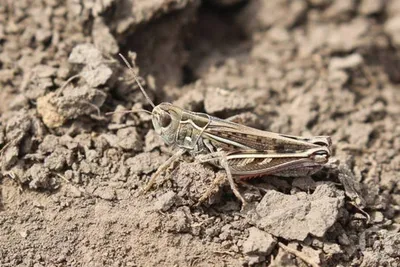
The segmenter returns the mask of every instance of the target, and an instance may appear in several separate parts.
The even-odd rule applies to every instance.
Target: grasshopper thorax
[[[160,135],[163,139],[165,143],[169,145],[173,145],[176,139],[176,135],[178,131],[179,123],[181,119],[182,115],[182,110],[179,108],[169,103],[161,103],[155,107],[152,111],[152,122],[156,133]]]

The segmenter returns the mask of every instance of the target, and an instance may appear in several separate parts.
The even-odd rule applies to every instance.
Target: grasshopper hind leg
[[[156,172],[151,178],[150,180],[145,187],[144,186],[143,192],[145,192],[149,191],[156,182],[158,176],[163,172],[173,163],[181,157],[186,151],[187,150],[180,149],[158,168]]]
[[[225,170],[227,177],[229,183],[232,191],[237,198],[242,202],[242,210],[246,205],[247,203],[244,198],[240,193],[237,186],[234,181],[232,174],[230,170],[227,158],[226,153],[225,153],[221,151],[217,151],[219,152],[215,152],[205,155],[201,155],[197,156],[197,159],[202,163],[214,161],[218,161],[220,166]],[[215,181],[209,190],[208,189],[202,197],[201,197],[199,201],[200,203],[207,199],[212,195],[215,190],[215,188],[216,184],[220,184],[220,181],[216,181]],[[217,176],[216,180],[219,178]]]

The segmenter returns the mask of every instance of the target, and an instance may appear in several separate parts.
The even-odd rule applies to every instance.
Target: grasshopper
[[[229,120],[225,120],[202,113],[188,111],[166,102],[155,105],[151,100],[140,83],[133,69],[126,59],[120,53],[121,57],[130,70],[135,80],[146,99],[153,108],[151,112],[152,118],[152,123],[157,134],[159,134],[167,145],[178,147],[178,151],[159,167],[146,186],[143,191],[150,190],[159,175],[163,172],[175,161],[187,151],[202,162],[208,162],[225,170],[231,188],[236,197],[240,199],[244,206],[246,202],[240,193],[233,178],[246,179],[268,175],[291,177],[310,175],[318,171],[328,160],[331,154],[331,140],[329,136],[302,137],[287,135],[264,131],[242,125]]]

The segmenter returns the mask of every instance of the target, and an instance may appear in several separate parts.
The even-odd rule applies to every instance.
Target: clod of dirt
[[[352,50],[362,43],[362,36],[367,33],[369,26],[368,21],[362,18],[358,18],[343,24],[338,27],[330,28],[329,35],[327,39],[327,43],[330,47],[333,52],[347,52]],[[344,35],[347,38],[343,38]]]
[[[184,94],[179,98],[177,100],[173,102],[173,104],[184,109],[192,111],[197,111],[201,109],[201,108],[204,104],[204,93],[202,88],[198,88],[197,83],[192,90],[191,90]]]
[[[154,204],[154,209],[157,210],[165,212],[168,210],[175,204],[177,197],[176,193],[172,191],[168,191],[168,192],[158,197],[156,202]]]
[[[113,188],[109,187],[98,187],[93,193],[93,195],[105,200],[112,200],[116,198],[115,190]]]
[[[189,208],[184,206],[183,207],[179,207],[175,212],[170,215],[166,219],[164,223],[164,227],[168,232],[179,233],[186,233],[190,231],[191,230],[191,226],[193,219],[192,213],[191,213]]]
[[[374,129],[373,128],[370,124],[364,123],[354,123],[346,128],[346,133],[349,137],[349,143],[355,146],[362,148],[366,147],[369,141]]]
[[[112,71],[109,67],[104,64],[102,64],[94,68],[90,66],[85,66],[80,74],[86,81],[89,86],[94,87],[98,87],[105,84],[109,80],[112,75]]]
[[[381,12],[384,6],[385,2],[384,0],[362,0],[358,8],[359,13],[365,15],[372,15]]]
[[[198,163],[193,163],[181,162],[177,168],[174,172],[174,181],[179,188],[178,196],[184,198],[191,205],[199,202],[199,200],[203,197],[205,192],[211,188],[213,189],[213,194],[209,195],[209,199],[204,199],[204,203],[212,204],[217,203],[220,199],[221,195],[219,194],[221,185],[226,184],[226,178],[225,174],[220,172],[216,173],[210,168],[204,164]]]
[[[249,237],[244,241],[243,246],[243,253],[247,254],[248,255],[261,255],[268,256],[272,251],[277,243],[277,242],[273,237],[273,236],[255,227],[253,227],[249,229]]]
[[[145,152],[149,152],[151,151],[164,145],[164,142],[160,136],[153,130],[149,130],[145,137],[145,146],[144,150]]]
[[[338,254],[342,254],[343,252],[343,251],[340,247],[340,245],[335,243],[325,242],[323,245],[323,250],[326,254],[331,255]]]
[[[342,58],[335,57],[337,58],[332,58],[329,64],[329,69],[332,70],[340,70],[351,69],[355,68],[359,66],[363,63],[363,59],[361,55],[359,54],[352,54],[346,57]]]
[[[70,119],[74,119],[80,116],[85,115],[89,115],[94,113],[98,116],[99,109],[103,104],[107,96],[103,91],[93,88],[85,84],[77,87],[70,86],[66,86],[62,92],[62,96],[53,97],[52,99],[48,100],[57,107],[57,112],[65,118]]]
[[[21,111],[16,114],[10,119],[8,121],[5,128],[5,139],[7,142],[6,147],[3,148],[2,154],[5,157],[0,157],[2,167],[7,170],[11,167],[16,163],[18,158],[31,152],[36,143],[41,141],[46,132],[43,125],[40,120],[25,111]]]
[[[113,35],[111,34],[110,29],[106,26],[101,18],[96,18],[94,22],[92,33],[93,40],[94,44],[102,53],[110,55],[114,55],[119,52],[119,49],[118,44]]]
[[[88,44],[80,44],[74,47],[72,51],[69,56],[68,60],[70,63],[79,64],[90,65],[88,66],[96,67],[103,63],[104,59],[100,50],[99,50],[92,44],[86,43]]]
[[[39,150],[43,153],[51,153],[54,149],[54,148],[58,146],[60,142],[59,137],[51,134],[47,135],[46,135],[43,141],[39,146]]]
[[[378,230],[373,228],[365,231],[363,235],[360,240],[361,249],[364,256],[361,266],[365,267],[370,266],[378,266],[386,264],[390,265],[397,266],[398,264],[398,259],[400,256],[400,233],[390,233],[385,230],[378,231]],[[366,242],[365,238],[371,238],[374,237],[375,241],[373,245],[375,247],[365,249]],[[364,234],[367,233],[367,235]]]
[[[45,158],[44,165],[46,167],[50,170],[59,171],[63,170],[66,166],[71,166],[73,163],[74,158],[71,150],[68,149],[63,147],[55,147],[54,146],[53,151],[50,155]]]
[[[50,102],[55,96],[56,94],[53,92],[51,92],[46,95],[38,98],[37,101],[37,111],[38,113],[42,118],[43,123],[49,128],[55,128],[60,126],[63,125],[66,120],[66,118],[57,112],[57,107]]]
[[[325,11],[323,15],[328,19],[340,21],[343,21],[348,19],[352,16],[352,12],[354,12],[356,8],[356,4],[354,0],[350,0],[348,1],[333,1],[333,2]]]
[[[5,149],[5,152],[2,153],[2,166],[5,168],[3,169],[8,169],[17,162],[19,154],[19,151],[17,147],[15,146],[8,148]]]
[[[29,188],[34,189],[56,189],[58,186],[57,180],[55,178],[48,168],[45,167],[41,164],[37,163],[27,170],[24,177],[24,181],[29,181]]]
[[[249,33],[262,30],[268,29],[271,25],[278,26],[290,27],[299,20],[299,19],[306,11],[307,5],[306,1],[301,0],[297,1],[291,1],[287,4],[285,1],[277,0],[257,0],[251,1],[249,3],[241,13],[239,19],[239,23],[243,25]]]
[[[306,191],[313,190],[316,188],[316,183],[311,177],[307,176],[303,177],[299,177],[294,179],[292,183],[292,187],[296,187],[306,192]]]
[[[390,235],[384,239],[383,247],[386,254],[392,257],[400,257],[400,233],[395,233],[397,234]]]
[[[155,151],[156,152],[150,152],[142,153],[136,156],[126,159],[125,164],[129,169],[131,174],[148,174],[154,171],[163,163],[167,160],[167,156],[163,154],[161,156],[159,152]]]
[[[249,97],[245,97],[241,94],[234,92],[229,91],[219,88],[208,88],[206,92],[204,103],[205,109],[207,113],[213,114],[225,111],[234,111],[247,109],[251,108],[255,106],[255,101]]]
[[[74,47],[68,59],[70,63],[79,64],[85,65],[80,74],[85,80],[90,87],[98,87],[105,84],[111,77],[113,72],[110,67],[105,64],[106,61],[101,52],[98,48],[91,44],[82,44]],[[110,44],[103,42],[102,44],[103,49],[109,49],[113,50],[113,48],[109,48]]]
[[[142,141],[140,136],[137,131],[136,128],[132,127],[126,127],[128,128],[124,128],[117,131],[118,142],[118,146],[125,150],[140,151],[144,150],[143,149],[143,141]]]
[[[329,71],[329,75],[328,79],[329,85],[333,88],[341,88],[346,84],[349,79],[349,75],[344,71]]]
[[[22,95],[17,95],[12,101],[9,105],[10,110],[19,110],[29,106],[29,99],[25,96],[21,94]]]
[[[326,232],[336,221],[339,215],[339,209],[344,205],[344,194],[340,194],[329,186],[324,184],[318,186],[312,195],[308,195],[302,192],[294,195],[288,195],[272,190],[267,192],[261,201],[257,206],[256,210],[259,217],[256,221],[257,226],[269,233],[290,240],[297,240],[302,241],[310,234],[319,237],[323,237]]]
[[[386,21],[384,28],[385,32],[390,36],[393,44],[397,46],[400,46],[400,15],[396,15],[398,16],[393,17]]]

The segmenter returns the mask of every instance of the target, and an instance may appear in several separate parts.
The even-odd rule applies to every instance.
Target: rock
[[[363,59],[361,55],[359,54],[351,54],[351,55],[341,58],[336,57],[331,59],[329,65],[329,70],[336,70],[351,69],[355,68],[359,66],[363,63]]]
[[[273,190],[268,191],[256,208],[259,217],[256,221],[256,225],[260,228],[273,235],[285,238],[291,240],[298,240],[302,241],[310,234],[319,237],[323,237],[327,230],[334,224],[338,217],[339,213],[339,208],[343,206],[344,199],[344,195],[337,195],[337,192],[327,185],[323,184],[318,186],[312,196],[302,192],[294,195],[287,195]]]
[[[157,210],[163,211],[164,212],[168,210],[175,204],[177,197],[176,193],[172,191],[168,191],[168,192],[157,198],[157,200],[155,204],[154,203],[154,208]]]
[[[277,243],[277,242],[273,237],[273,236],[255,227],[253,227],[249,229],[249,236],[245,242],[243,244],[243,253],[247,254],[248,255],[261,255],[268,256],[272,251]]]

